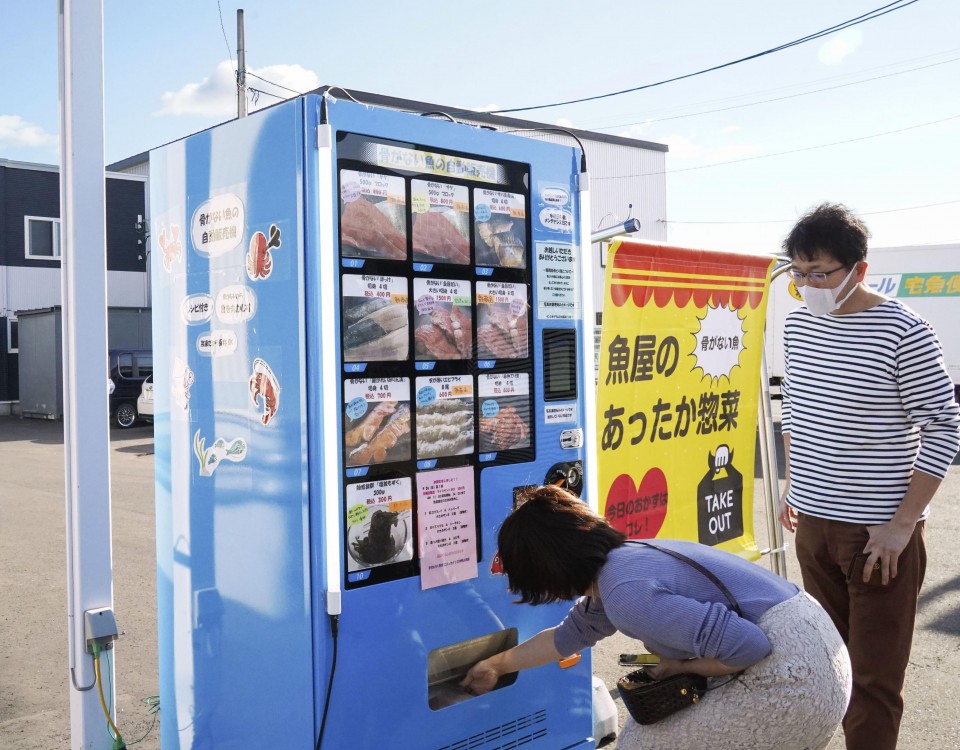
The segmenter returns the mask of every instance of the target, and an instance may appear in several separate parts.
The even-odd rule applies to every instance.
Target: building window
[[[18,323],[17,318],[9,317],[7,320],[7,353],[18,353]]]
[[[25,257],[34,259],[59,260],[61,255],[60,232],[60,220],[55,218],[25,216]]]

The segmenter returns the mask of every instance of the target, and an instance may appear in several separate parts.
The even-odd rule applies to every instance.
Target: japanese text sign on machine
[[[611,523],[632,538],[666,537],[695,540],[754,558],[759,556],[754,537],[752,519],[753,475],[763,334],[772,258],[697,250],[625,240],[611,244],[607,266],[600,350],[597,413],[599,506]]]

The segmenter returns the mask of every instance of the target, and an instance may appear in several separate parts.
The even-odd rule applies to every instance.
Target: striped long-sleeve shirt
[[[782,430],[790,435],[790,490],[786,501],[799,512],[824,518],[867,524],[885,523],[891,519],[901,503],[915,469],[942,479],[960,446],[960,414],[938,339],[930,324],[897,300],[888,300],[865,311],[844,315],[812,316],[804,305],[788,314],[785,329],[786,376],[782,385],[783,403]]]

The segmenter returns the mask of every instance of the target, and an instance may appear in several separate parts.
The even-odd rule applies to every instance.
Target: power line
[[[920,0],[896,0],[896,1],[880,7],[858,16],[797,39],[763,51],[735,60],[690,73],[659,81],[614,92],[547,104],[535,105],[490,111],[489,114],[504,114],[542,109],[604,99],[651,88],[716,71],[800,45],[844,29],[852,27],[914,4]]]
[[[901,128],[849,139],[784,151],[747,157],[726,161],[678,169],[662,170],[654,172],[623,175],[603,176],[597,176],[590,178],[596,181],[614,179],[622,179],[670,174],[699,170],[749,161],[797,153],[857,142],[938,124],[960,118],[960,114],[936,120],[917,124]]]
[[[258,79],[266,83],[276,87],[294,93],[292,94],[300,95],[304,92],[301,92],[274,82],[268,80],[248,70],[247,75]],[[279,98],[284,98],[282,97],[276,97]]]
[[[947,60],[918,67],[823,88],[752,102],[709,110],[705,110],[686,114],[654,119],[646,119],[641,121],[591,128],[598,131],[608,130],[642,124],[649,124],[674,120],[756,106],[767,103],[775,102],[843,88],[877,80],[888,78],[953,62],[960,60],[960,58],[952,58]]]
[[[217,0],[218,11],[219,15],[221,28],[225,44],[227,48],[230,61],[233,63],[233,55],[225,30],[222,14],[222,10],[220,0]]]
[[[796,217],[788,219],[752,221],[679,221],[662,219],[657,221],[666,224],[701,225],[751,225],[791,223],[796,221]],[[866,212],[857,212],[857,216],[865,216],[907,211],[950,205],[960,203],[960,199],[949,201],[913,206]]]

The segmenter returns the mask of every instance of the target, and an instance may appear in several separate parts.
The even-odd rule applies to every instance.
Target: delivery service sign
[[[627,240],[612,243],[607,261],[597,403],[599,508],[614,526],[635,539],[659,537],[689,539],[754,558],[759,556],[753,533],[752,512],[754,462],[763,333],[772,258],[695,250]]]

